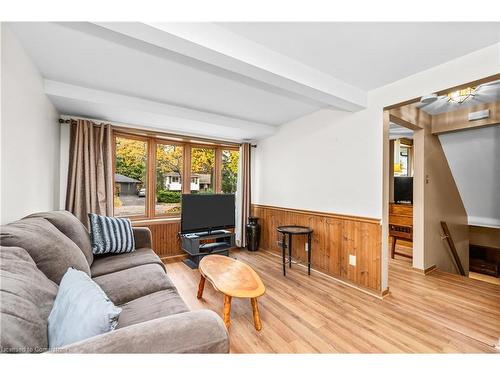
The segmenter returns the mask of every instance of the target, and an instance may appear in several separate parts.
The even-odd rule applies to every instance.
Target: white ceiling
[[[470,225],[500,227],[500,201],[499,197],[500,187],[500,125],[491,126],[449,133],[438,135],[467,212]]]
[[[286,97],[209,72],[194,68],[185,63],[133,48],[117,40],[113,32],[102,33],[94,36],[92,31],[100,32],[97,26],[88,25],[88,33],[63,25],[51,23],[24,23],[14,25],[13,28],[45,78],[56,81],[166,103],[266,124],[277,125],[318,109],[320,105],[314,105]],[[66,108],[62,107],[61,111],[66,112]]]
[[[180,23],[10,23],[8,27],[13,30],[46,80],[46,92],[60,112],[68,115],[89,117],[178,132],[233,140],[258,139],[272,135],[279,125],[325,107],[354,111],[364,108],[367,102],[367,90],[393,81],[499,41],[498,24],[406,24],[272,23],[236,24]]]
[[[401,138],[413,138],[413,130],[406,128],[395,123],[390,122],[389,127],[389,140],[393,140]]]
[[[482,48],[500,42],[500,23],[458,22],[454,23],[422,22],[395,23],[383,22],[376,23],[346,22],[328,23],[310,22],[240,22],[236,23],[217,23],[225,28],[321,71],[362,89],[369,90],[382,86]]]

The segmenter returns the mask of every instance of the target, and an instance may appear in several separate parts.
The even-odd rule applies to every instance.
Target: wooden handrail
[[[466,274],[463,267],[452,238],[446,222],[442,221],[441,222],[441,226],[444,232],[444,238],[442,239],[446,238],[453,258],[455,262],[455,264],[458,270],[462,276],[466,276]]]

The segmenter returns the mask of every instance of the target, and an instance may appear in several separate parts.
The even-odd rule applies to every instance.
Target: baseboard
[[[331,279],[341,284],[345,285],[376,298],[380,299],[384,299],[386,297],[390,294],[389,288],[383,291],[378,291],[366,288],[362,286],[356,284],[344,278],[337,276],[333,276],[317,270],[311,267],[311,273],[315,273]],[[273,256],[281,259],[280,255],[268,250],[262,249],[258,250]],[[298,263],[296,265],[303,268],[307,269],[307,265]]]
[[[186,254],[178,254],[180,255],[175,255],[171,256],[163,257],[160,258],[163,263],[171,263],[175,262],[180,261],[188,257],[188,255]]]
[[[425,269],[420,269],[413,267],[411,268],[415,271],[422,274],[426,275],[436,270],[437,268],[436,264],[431,266]]]
[[[381,295],[382,299],[383,299],[388,296],[390,295],[390,291],[388,286],[384,291],[381,292]]]

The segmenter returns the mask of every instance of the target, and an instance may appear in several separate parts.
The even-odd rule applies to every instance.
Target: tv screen
[[[235,198],[234,194],[182,194],[182,201],[181,228],[181,233],[189,233],[214,230],[218,229],[231,228],[235,226]]]
[[[413,177],[394,177],[394,199],[395,203],[408,203],[413,204]]]

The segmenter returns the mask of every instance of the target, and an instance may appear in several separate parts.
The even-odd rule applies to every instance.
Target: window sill
[[[135,220],[131,219],[132,225],[132,226],[143,225],[149,225],[162,224],[180,222],[181,218],[179,217],[163,217],[165,218],[144,219],[137,219]]]

